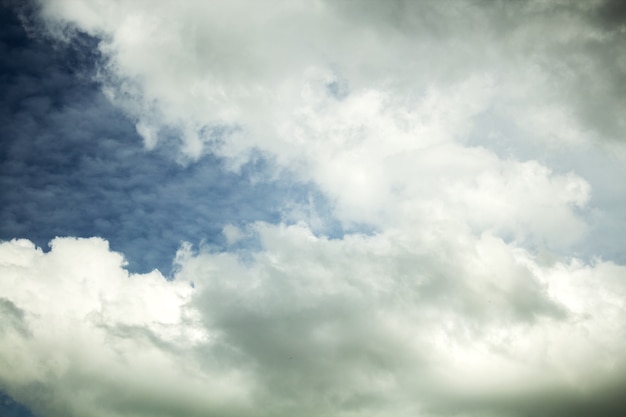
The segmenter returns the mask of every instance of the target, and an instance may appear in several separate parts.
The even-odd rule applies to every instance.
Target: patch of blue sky
[[[15,401],[13,398],[4,393],[0,391],[0,415],[3,417],[37,417],[29,409]]]
[[[223,226],[230,224],[241,227],[256,221],[291,223],[316,218],[311,224],[314,233],[336,239],[349,232],[372,232],[363,225],[343,226],[332,217],[332,203],[311,185],[294,182],[286,176],[262,181],[271,163],[260,154],[236,172],[226,169],[223,160],[208,154],[195,162],[182,164],[176,161],[176,130],[164,131],[161,143],[152,151],[145,150],[132,122],[108,101],[90,76],[99,58],[91,52],[97,40],[81,35],[70,45],[52,45],[45,39],[29,37],[16,17],[5,10],[0,63],[0,88],[7,93],[0,97],[0,203],[0,239],[28,238],[44,249],[55,236],[102,237],[109,241],[112,249],[125,254],[130,272],[144,272],[157,268],[165,274],[170,273],[175,253],[183,241],[220,251],[236,249],[228,246],[222,234]],[[239,243],[239,250],[254,250],[259,247],[253,238]],[[224,129],[212,127],[210,134],[217,142]],[[302,218],[294,208],[299,208],[308,218]]]

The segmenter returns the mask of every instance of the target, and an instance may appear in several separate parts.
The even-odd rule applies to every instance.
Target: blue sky
[[[311,194],[324,201],[314,188],[282,181],[252,183],[251,177],[264,169],[262,159],[248,163],[238,172],[226,172],[220,159],[209,155],[195,163],[180,164],[176,162],[174,144],[147,153],[131,121],[105,98],[91,76],[100,55],[93,51],[96,39],[84,36],[66,46],[42,37],[29,37],[18,18],[5,8],[4,45],[2,58],[3,86],[2,124],[2,214],[1,237],[6,240],[24,235],[43,248],[56,236],[107,236],[112,248],[125,254],[131,271],[148,272],[154,268],[169,274],[174,253],[182,241],[220,245],[222,227],[227,223],[242,224],[257,220],[278,222],[282,215],[278,200],[292,200],[294,204],[306,202]]]
[[[3,415],[52,417],[221,416],[408,416],[443,417],[623,415],[626,362],[625,176],[626,10],[621,2],[605,0],[581,3],[533,0],[493,3],[470,1],[217,1],[212,2],[41,0],[2,3],[0,33],[0,401]]]

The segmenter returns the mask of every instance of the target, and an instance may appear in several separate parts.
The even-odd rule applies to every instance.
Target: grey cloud
[[[567,416],[580,417],[592,415],[601,415],[609,417],[623,416],[626,411],[626,404],[623,397],[623,393],[626,386],[623,364],[619,364],[620,370],[615,370],[609,381],[593,387],[573,386],[568,389],[537,389],[529,394],[512,393],[511,395],[498,398],[488,397],[478,400],[470,400],[462,398],[451,399],[448,404],[431,409],[435,413],[445,415],[452,413],[462,416],[515,416],[562,417]]]
[[[0,332],[4,333],[8,331],[15,331],[23,337],[29,337],[29,332],[28,327],[24,319],[24,311],[16,306],[10,300],[0,297],[0,323],[2,323],[2,328],[0,328]]]
[[[426,81],[449,83],[474,71],[517,71],[516,66],[536,65],[549,79],[549,86],[534,84],[532,93],[552,104],[570,106],[582,128],[591,130],[599,140],[624,141],[624,111],[626,75],[623,26],[626,14],[622,1],[579,2],[541,1],[497,2],[472,1],[464,2],[446,1],[434,3],[398,0],[381,4],[369,1],[366,8],[353,1],[333,2],[344,18],[350,20],[361,17],[360,23],[382,32],[382,36],[400,47],[402,36],[417,43],[436,41],[442,52],[429,51]],[[412,68],[414,74],[426,69],[415,64]]]
[[[626,7],[622,1],[618,0],[606,0],[601,3],[597,10],[597,16],[600,24],[606,29],[618,31],[623,28],[626,23]]]
[[[465,263],[454,264],[469,253],[457,248],[457,253],[435,255],[441,248],[432,248],[428,257],[393,246],[379,253],[367,244],[379,240],[353,237],[348,243],[318,240],[302,241],[286,230],[279,232],[268,227],[263,233],[278,234],[265,241],[265,252],[255,254],[255,261],[247,267],[238,265],[229,254],[203,254],[184,262],[179,278],[195,278],[200,290],[195,305],[202,312],[207,328],[216,329],[219,340],[234,351],[233,363],[253,370],[260,390],[258,402],[273,415],[289,415],[300,409],[306,415],[320,413],[389,413],[391,409],[402,415],[420,410],[430,415],[525,415],[524,401],[545,395],[551,398],[549,381],[554,371],[547,369],[537,376],[537,391],[525,382],[509,386],[506,392],[470,394],[452,389],[436,375],[448,364],[434,361],[429,339],[439,331],[447,333],[451,344],[458,343],[471,350],[475,340],[486,336],[491,326],[539,328],[577,320],[567,307],[552,299],[528,270],[510,265],[493,268],[494,278],[468,269]],[[506,337],[492,344],[494,358],[511,355]],[[569,398],[576,396],[576,389],[565,387],[563,400],[555,400],[556,408],[565,406]]]

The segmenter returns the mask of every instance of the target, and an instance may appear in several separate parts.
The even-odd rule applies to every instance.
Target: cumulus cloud
[[[51,250],[45,253],[27,240],[19,240],[3,243],[1,248],[3,341],[2,346],[2,386],[14,397],[46,416],[79,415],[103,416],[146,415],[198,415],[199,411],[217,410],[225,400],[238,408],[243,385],[227,381],[231,377],[238,379],[231,369],[212,376],[207,362],[203,373],[196,372],[193,356],[187,353],[199,341],[210,336],[194,325],[197,321],[185,307],[193,291],[189,283],[168,281],[158,272],[142,275],[132,275],[123,269],[123,256],[109,251],[107,242],[97,238],[89,239],[60,238],[50,242]]]
[[[77,415],[96,416],[295,415],[490,415],[496,413],[517,416],[532,410],[545,415],[562,415],[575,400],[586,406],[624,386],[625,268],[605,261],[590,264],[542,260],[487,233],[476,240],[466,233],[436,237],[427,233],[410,237],[393,231],[373,236],[355,235],[337,240],[316,237],[305,225],[281,226],[259,223],[246,232],[258,235],[263,248],[247,257],[240,253],[196,251],[184,246],[176,257],[180,270],[172,282],[155,272],[145,275],[126,273],[121,255],[109,251],[106,240],[55,238],[48,253],[21,239],[0,245],[2,285],[2,386],[9,394],[46,416]]]
[[[601,3],[574,4],[559,2],[531,1],[490,6],[476,2],[430,4],[426,2],[393,1],[383,6],[370,1],[365,8],[354,2],[272,2],[261,5],[255,2],[152,2],[148,8],[144,2],[76,2],[62,1],[41,1],[43,15],[57,34],[69,25],[101,38],[100,50],[110,59],[102,75],[108,94],[138,119],[138,129],[150,147],[158,140],[158,130],[167,125],[179,128],[184,139],[183,152],[196,159],[207,145],[214,150],[211,126],[238,124],[251,131],[246,137],[246,145],[264,148],[276,140],[276,129],[294,108],[305,106],[317,97],[329,94],[335,98],[371,88],[400,95],[405,101],[421,97],[429,88],[453,87],[476,74],[492,77],[499,98],[480,103],[473,94],[462,97],[482,111],[494,104],[544,140],[575,141],[599,129],[610,138],[619,139],[621,89],[611,87],[620,84],[624,57],[619,45],[624,35],[617,27],[600,23]],[[591,109],[606,108],[601,114]],[[569,130],[562,130],[562,124],[570,125]]]
[[[278,2],[261,5],[255,2],[183,2],[151,2],[148,8],[141,2],[91,2],[41,1],[41,12],[51,31],[65,36],[69,27],[100,37],[99,51],[109,60],[101,67],[100,80],[108,97],[137,121],[137,130],[151,149],[164,139],[163,130],[172,129],[179,131],[181,158],[199,159],[206,151],[225,157],[235,170],[258,152],[301,182],[313,182],[335,203],[335,214],[345,225],[365,223],[381,229],[404,219],[428,218],[442,209],[442,216],[467,217],[467,223],[481,230],[495,230],[508,238],[568,247],[585,235],[585,227],[570,208],[581,208],[589,198],[590,185],[573,173],[573,163],[557,176],[542,164],[543,151],[531,153],[529,163],[521,166],[516,155],[494,157],[490,151],[500,139],[489,139],[491,119],[500,119],[523,144],[539,143],[544,148],[579,146],[583,153],[596,143],[614,143],[622,130],[603,131],[603,127],[620,123],[619,110],[606,123],[591,115],[588,106],[616,109],[622,101],[618,88],[590,94],[574,86],[598,84],[589,80],[596,73],[605,82],[616,82],[623,70],[621,52],[614,48],[623,34],[597,17],[602,4],[573,5],[568,3],[531,1],[489,7],[478,2],[440,3],[394,1],[384,6],[369,3],[363,8],[352,2]],[[604,51],[601,57],[589,49]]]

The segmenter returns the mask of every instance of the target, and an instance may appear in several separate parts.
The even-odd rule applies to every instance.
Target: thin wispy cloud
[[[626,387],[626,271],[624,245],[626,189],[619,182],[624,176],[625,14],[618,2],[343,1],[127,2],[40,0],[25,8],[10,6],[14,31],[3,49],[17,64],[2,66],[11,92],[3,102],[3,179],[4,223],[0,246],[0,364],[0,390],[42,416],[429,416],[622,415],[626,410],[620,394]]]

